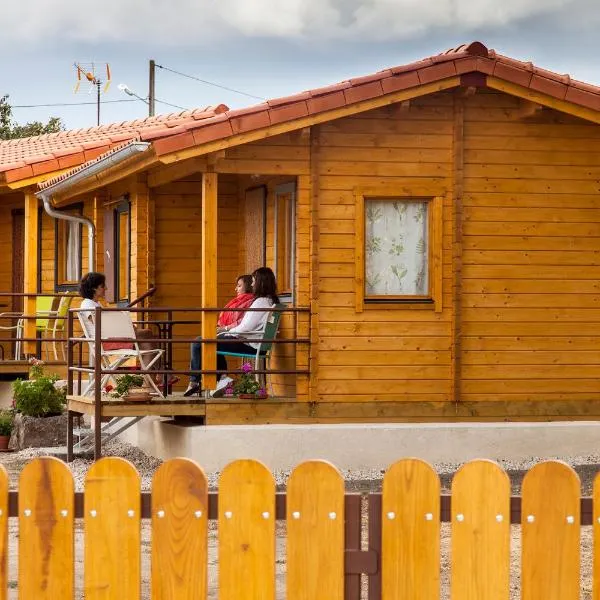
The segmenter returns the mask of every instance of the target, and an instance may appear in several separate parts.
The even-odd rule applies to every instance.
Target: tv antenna
[[[97,125],[100,125],[100,102],[101,94],[105,94],[108,90],[111,82],[111,78],[110,67],[108,63],[90,63],[73,63],[76,70],[77,81],[73,92],[77,94],[81,86],[82,81],[87,81],[90,85],[88,93],[92,93],[95,89],[97,98]]]

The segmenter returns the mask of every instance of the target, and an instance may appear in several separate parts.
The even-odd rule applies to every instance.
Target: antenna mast
[[[107,92],[111,82],[111,78],[110,67],[108,63],[101,63],[97,66],[93,63],[73,63],[76,70],[77,81],[75,86],[74,93],[78,93],[83,79],[87,80],[90,84],[89,94],[95,89],[97,100],[97,125],[100,125],[100,99],[102,94]],[[102,80],[100,76],[95,73],[97,68],[102,70],[106,77]]]

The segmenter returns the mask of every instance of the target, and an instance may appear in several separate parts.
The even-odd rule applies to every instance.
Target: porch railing
[[[144,369],[136,369],[136,373],[162,376],[163,388],[167,395],[169,377],[176,375],[205,375],[239,374],[244,372],[240,369],[229,369],[225,370],[203,368],[195,370],[188,368],[175,368],[173,362],[173,347],[177,344],[189,345],[196,342],[206,346],[211,346],[214,354],[217,343],[230,344],[244,342],[256,343],[261,340],[237,338],[219,338],[175,337],[173,333],[175,327],[183,325],[197,325],[200,332],[203,315],[218,313],[224,310],[238,312],[239,308],[227,309],[213,307],[195,308],[155,307],[147,308],[119,308],[96,308],[94,319],[94,339],[74,336],[76,314],[82,309],[70,309],[68,314],[67,335],[68,392],[71,396],[76,386],[79,393],[83,388],[83,376],[88,375],[94,378],[94,401],[98,409],[98,420],[100,416],[100,406],[103,391],[101,383],[106,374],[115,375],[131,374],[131,368],[107,369],[102,362],[102,346],[103,342],[120,343],[132,343],[131,337],[102,339],[102,318],[107,312],[126,311],[139,315],[145,315],[146,319],[135,319],[132,314],[132,322],[156,328],[158,336],[151,338],[144,338],[136,341],[155,345],[157,349],[165,350],[160,368]],[[306,376],[310,375],[309,354],[310,338],[297,336],[298,322],[293,338],[279,336],[274,339],[262,340],[277,346],[286,344],[306,347],[306,368],[282,369],[252,369],[257,375],[299,375]],[[246,312],[277,312],[309,315],[310,311],[309,307],[284,307],[282,308],[247,308]],[[86,344],[93,348],[93,359],[87,366],[83,363],[85,355],[84,348]],[[189,314],[201,316],[201,318],[189,318]]]

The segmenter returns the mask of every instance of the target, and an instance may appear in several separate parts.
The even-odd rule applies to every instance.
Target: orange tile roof
[[[169,114],[75,130],[11,140],[0,140],[0,175],[3,174],[8,183],[79,165],[95,158],[116,146],[133,139],[150,139],[183,131],[182,127],[222,113],[228,110],[227,106],[221,105]]]
[[[389,68],[367,76],[350,79],[339,83],[306,91],[290,96],[269,100],[260,104],[241,109],[216,111],[201,118],[185,119],[174,126],[148,128],[140,133],[136,139],[151,141],[154,152],[159,156],[235,135],[298,119],[389,94],[454,77],[460,77],[460,85],[485,87],[490,76],[596,111],[600,111],[600,87],[573,80],[567,75],[562,75],[536,67],[529,62],[524,62],[500,55],[480,42],[473,42],[456,47],[434,56],[402,66]],[[29,159],[33,164],[44,165],[43,159]],[[50,182],[39,187],[47,187]]]

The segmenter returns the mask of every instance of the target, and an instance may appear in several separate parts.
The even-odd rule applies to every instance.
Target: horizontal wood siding
[[[528,119],[518,119],[519,99],[498,93],[484,92],[469,98],[465,110],[463,285],[463,400],[527,401],[576,399],[587,400],[597,398],[600,391],[600,370],[596,351],[600,320],[600,133],[598,126],[547,109]]]
[[[453,110],[451,95],[438,94],[411,102],[409,109],[385,108],[321,125],[318,167],[319,183],[319,226],[320,232],[318,294],[319,311],[318,396],[321,401],[367,402],[374,401],[445,401],[450,399],[451,237],[451,199],[445,198],[443,204],[443,311],[437,314],[433,310],[395,309],[370,309],[357,314],[355,307],[355,188],[394,189],[397,195],[418,195],[423,185],[449,189],[451,185]]]

